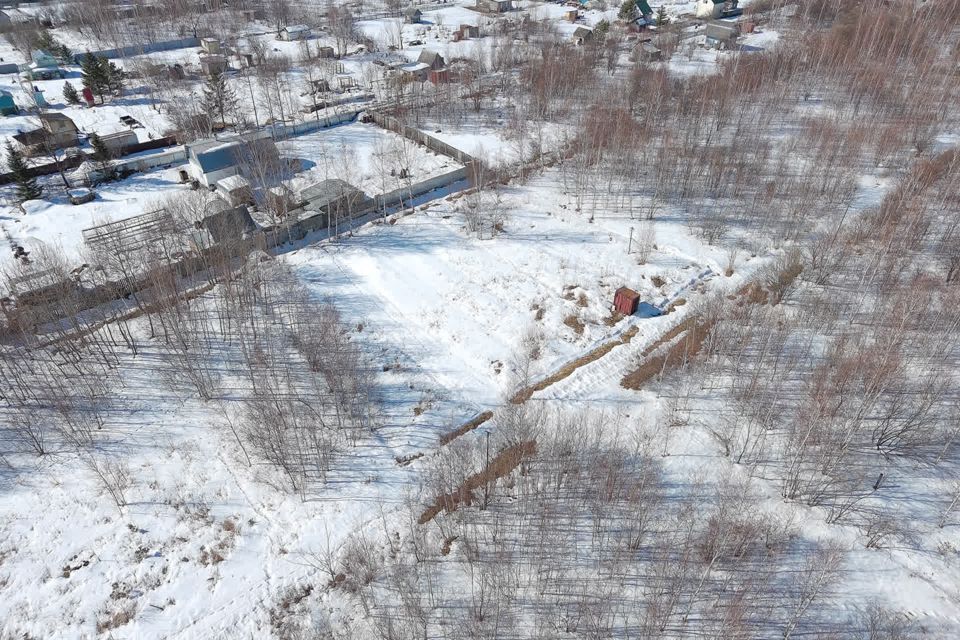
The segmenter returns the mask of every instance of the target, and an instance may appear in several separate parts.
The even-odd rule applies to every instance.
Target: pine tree
[[[621,6],[618,13],[618,17],[620,20],[627,21],[633,20],[636,16],[636,0],[625,0]]]
[[[108,180],[114,176],[114,169],[110,162],[112,154],[106,144],[98,134],[92,133],[89,140],[94,152],[92,156],[97,164],[98,171]]]
[[[73,64],[73,54],[70,48],[61,43],[55,43],[53,46],[53,53],[57,58],[60,63],[65,65],[69,64]]]
[[[75,105],[82,103],[80,97],[75,87],[69,81],[65,81],[63,89],[63,97],[68,104]]]
[[[122,91],[125,80],[125,73],[122,69],[118,67],[112,62],[102,57],[101,61],[103,69],[102,72],[106,81],[108,89],[112,92],[117,92]]]
[[[13,178],[16,185],[16,194],[17,202],[21,203],[28,200],[37,199],[42,195],[42,188],[37,183],[36,178],[30,175],[28,168],[20,152],[14,148],[10,140],[6,141],[6,161],[9,171],[13,174]]]
[[[656,18],[656,26],[661,27],[669,23],[669,18],[667,15],[665,7],[661,5],[658,10]]]
[[[100,96],[101,103],[103,102],[104,94],[108,86],[108,79],[101,59],[91,53],[88,52],[81,61],[81,68],[82,82],[83,86],[95,94]]]
[[[236,95],[226,82],[226,78],[219,72],[211,75],[204,90],[204,110],[212,120],[217,117],[221,125],[226,125],[226,116],[236,108],[237,102]]]

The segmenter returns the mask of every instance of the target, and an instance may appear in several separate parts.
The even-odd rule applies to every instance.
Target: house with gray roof
[[[257,165],[269,165],[279,161],[279,154],[273,140],[267,132],[259,131],[244,134],[200,140],[187,145],[188,159],[192,176],[206,187],[214,186],[218,181],[228,177],[248,173],[248,168]]]

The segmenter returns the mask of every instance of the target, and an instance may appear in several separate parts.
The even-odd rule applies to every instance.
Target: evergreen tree
[[[96,163],[99,171],[107,181],[114,176],[114,169],[110,162],[112,158],[112,154],[106,144],[98,134],[92,133],[89,140],[94,152],[92,156]]]
[[[225,125],[227,114],[235,110],[237,103],[236,95],[226,82],[226,78],[220,73],[215,73],[210,76],[204,89],[204,95],[203,104],[204,110],[212,120],[217,119],[221,125]]]
[[[102,60],[88,51],[81,62],[82,85],[100,97],[101,104],[103,102],[104,94],[108,87],[108,78]]]
[[[65,81],[63,89],[63,96],[67,104],[76,105],[81,103],[81,99],[75,87],[69,81]]]
[[[618,13],[618,17],[620,20],[627,21],[633,20],[636,16],[636,0],[625,0],[621,6]]]
[[[122,91],[125,80],[125,72],[112,62],[102,57],[101,61],[103,68],[103,74],[107,84],[107,88],[112,92],[117,92]]]
[[[6,161],[9,171],[13,174],[13,178],[16,185],[16,194],[17,202],[21,203],[25,201],[39,198],[42,194],[42,189],[37,183],[36,178],[30,175],[28,168],[20,152],[14,148],[11,141],[7,139],[6,146]]]
[[[604,40],[609,31],[610,24],[606,19],[602,19],[595,25],[594,30],[594,37],[598,40]]]
[[[660,27],[665,25],[669,23],[669,18],[667,15],[665,7],[661,5],[658,10],[656,18],[656,26]]]
[[[73,54],[70,48],[61,43],[55,43],[52,48],[52,52],[61,64],[73,64]]]

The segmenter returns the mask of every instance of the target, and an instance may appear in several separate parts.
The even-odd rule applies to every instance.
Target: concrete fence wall
[[[291,137],[302,135],[326,128],[353,121],[356,119],[361,110],[349,110],[339,114],[331,115],[308,121],[291,125],[283,124],[275,124],[269,125],[265,128],[275,140],[279,140]]]
[[[375,196],[375,200],[377,209],[386,209],[406,203],[424,194],[468,179],[468,170],[465,166],[458,169],[418,182],[407,187],[403,187],[386,193]]]
[[[97,56],[112,59],[158,52],[197,47],[200,47],[200,39],[189,37],[185,38],[122,47],[118,49],[108,49],[90,52]],[[80,64],[86,52],[75,54],[74,58],[75,64]]]
[[[475,159],[469,154],[450,145],[420,130],[401,123],[397,118],[378,112],[371,112],[370,115],[373,121],[381,127],[397,133],[440,154],[450,157],[465,165],[474,163]]]

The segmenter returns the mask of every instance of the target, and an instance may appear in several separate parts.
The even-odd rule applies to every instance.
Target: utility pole
[[[627,252],[628,256],[631,252],[632,248],[632,240],[634,229],[635,228],[631,226],[629,231],[630,231],[628,243],[628,248]]]

